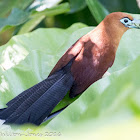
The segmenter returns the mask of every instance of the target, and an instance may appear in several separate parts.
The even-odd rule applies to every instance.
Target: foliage
[[[109,14],[109,12],[106,8],[105,10],[105,6],[104,8],[103,5],[97,0],[86,0],[88,6],[92,14],[95,18],[98,23],[100,23],[105,17],[105,16]]]
[[[134,1],[130,0],[110,0],[106,1],[102,0],[50,0],[17,0],[1,0],[0,3],[0,45],[5,44],[13,35],[26,33],[30,32],[37,28],[44,27],[42,28],[55,27],[66,28],[76,22],[82,22],[88,25],[96,26],[105,16],[111,12],[116,11],[122,11],[136,13],[140,13],[137,4],[135,0]]]
[[[10,32],[15,36],[6,44],[0,47],[0,108],[3,108],[8,101],[26,89],[46,78],[55,64],[65,51],[79,38],[94,28],[93,26],[89,27],[91,24],[95,26],[109,13],[115,11],[133,12],[133,7],[135,7],[135,12],[139,14],[139,10],[136,4],[136,1],[131,1],[111,0],[106,1],[102,0],[74,0],[76,1],[68,0],[63,1],[59,0],[53,0],[50,4],[48,0],[27,0],[29,1],[21,0],[22,1],[14,0],[13,1],[7,0],[2,0],[0,3],[0,29],[1,35],[5,35],[5,33]],[[77,136],[81,135],[80,139],[90,138],[90,136],[94,139],[119,139],[123,137],[122,131],[126,135],[128,140],[132,136],[139,136],[140,126],[139,128],[140,111],[139,94],[140,88],[139,84],[140,70],[140,46],[139,48],[140,37],[139,30],[134,29],[128,31],[123,37],[119,46],[113,67],[109,69],[110,75],[103,78],[92,85],[75,101],[75,99],[69,99],[68,95],[61,101],[53,111],[62,107],[69,103],[72,103],[63,112],[50,121],[45,122],[39,127],[35,127],[31,125],[18,126],[0,126],[0,132],[20,132],[43,133],[45,134],[46,130],[52,132],[61,132],[64,137],[54,137],[49,139],[64,139],[75,138],[72,136]],[[133,15],[135,17],[140,20],[140,15]],[[57,28],[48,28],[50,27],[59,27]],[[7,4],[7,7],[3,7]],[[133,127],[135,127],[135,132]]]
[[[27,0],[17,1],[19,0],[14,0],[12,1],[8,0],[4,1],[4,0],[0,2],[0,9],[5,9],[1,12],[0,17],[2,17],[0,20],[0,30],[1,34],[3,31],[9,30],[9,28],[13,27],[17,27],[15,28],[14,28],[13,35],[18,34],[22,34],[28,32],[32,30],[47,16],[47,17],[52,16],[50,17],[55,16],[59,14],[66,13],[71,10],[68,3],[57,4],[61,2],[61,0],[54,0],[54,1],[50,3],[49,1],[45,0],[37,0],[33,2],[33,0],[25,1]],[[8,4],[8,7],[4,7],[7,1]],[[7,14],[11,11],[10,15],[7,18]],[[6,18],[3,18],[4,17]]]
[[[90,135],[96,128],[102,128],[102,124],[108,127],[113,123],[117,124],[118,123],[133,120],[140,115],[139,96],[139,72],[140,68],[139,63],[140,59],[139,54],[140,56],[139,40],[140,36],[139,31],[134,29],[127,32],[122,39],[119,48],[114,66],[110,70],[111,75],[104,78],[100,80],[94,84],[89,88],[74,102],[68,107],[60,114],[51,121],[44,123],[38,128],[31,126],[26,126],[18,127],[18,129],[13,125],[14,132],[25,130],[31,127],[30,131],[36,133],[48,131],[59,131],[66,135],[69,131],[73,135],[75,130],[78,133],[86,131],[89,131]],[[47,76],[57,61],[66,50],[80,37],[88,32],[94,28],[92,27],[87,27],[83,24],[80,23],[72,25],[69,29],[60,29],[56,28],[48,29],[40,29],[33,32],[29,34],[19,35],[14,37],[5,45],[0,49],[1,56],[0,63],[1,67],[0,92],[1,90],[0,99],[0,108],[5,107],[6,102],[14,97],[24,90],[28,88],[42,80]],[[58,108],[63,106],[67,101],[72,102],[73,100],[66,98],[59,105],[58,103]],[[1,126],[1,129],[5,131],[4,126]],[[135,46],[132,46],[135,39]],[[134,15],[136,17],[140,17],[140,16]]]

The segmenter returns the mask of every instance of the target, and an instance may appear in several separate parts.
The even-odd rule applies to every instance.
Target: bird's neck
[[[99,32],[100,32],[100,34],[101,38],[105,38],[107,39],[103,41],[106,41],[106,43],[108,42],[111,46],[115,47],[115,49],[116,51],[119,45],[119,43],[124,33],[128,30],[127,28],[123,28],[123,27],[117,25],[109,26],[105,26],[104,22],[101,22],[96,28],[95,30]]]

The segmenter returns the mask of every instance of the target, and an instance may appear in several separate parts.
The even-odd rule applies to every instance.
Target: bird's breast
[[[78,94],[82,92],[87,88],[93,83],[101,78],[103,78],[102,77],[109,67],[113,64],[115,56],[114,54],[115,54],[113,50],[108,47],[104,48],[99,47],[94,44],[94,45],[89,47],[89,46],[83,48],[79,54],[75,59],[73,62],[71,69],[72,74],[75,80],[75,85],[73,89],[73,92],[76,94]]]

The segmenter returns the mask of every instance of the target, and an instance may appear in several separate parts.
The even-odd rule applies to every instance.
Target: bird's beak
[[[129,29],[130,28],[133,28],[140,29],[140,20],[136,19],[134,19],[131,21],[132,22],[128,24]]]

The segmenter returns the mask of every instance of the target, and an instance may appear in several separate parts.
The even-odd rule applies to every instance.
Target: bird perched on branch
[[[73,98],[82,93],[92,84],[101,78],[107,70],[111,67],[114,62],[117,49],[120,41],[123,35],[128,29],[133,28],[140,28],[139,25],[140,21],[133,19],[133,17],[125,13],[116,12],[108,15],[95,29],[91,31],[87,34],[83,36],[72,45],[60,59],[55,66],[47,78],[43,81],[24,91],[13,99],[7,103],[7,108],[1,109],[0,112],[0,119],[5,120],[5,124],[18,124],[31,123],[37,125],[41,124],[45,118],[49,116],[54,108],[64,97],[69,90],[69,97]]]

